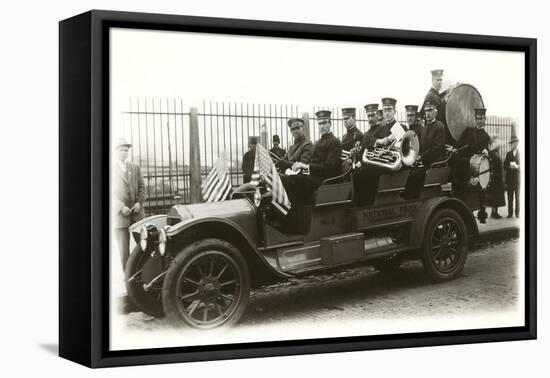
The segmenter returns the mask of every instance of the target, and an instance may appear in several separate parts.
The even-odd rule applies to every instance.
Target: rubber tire
[[[162,301],[165,313],[170,323],[176,327],[184,327],[198,329],[209,329],[230,327],[238,323],[244,313],[249,302],[250,288],[250,275],[248,265],[238,249],[228,242],[218,239],[204,239],[185,248],[175,257],[170,266],[164,280],[162,295]],[[188,323],[186,319],[181,316],[178,309],[177,300],[177,280],[180,272],[194,256],[204,251],[211,251],[213,250],[226,254],[235,261],[243,279],[242,280],[240,295],[240,300],[235,310],[223,323],[211,328],[197,327],[193,324]]]
[[[461,216],[454,209],[441,209],[431,216],[425,231],[424,239],[422,247],[422,264],[425,271],[429,278],[434,282],[442,282],[454,279],[460,275],[464,268],[468,251],[468,235],[465,223]],[[458,262],[454,270],[448,273],[439,271],[435,265],[431,257],[431,236],[434,229],[443,218],[451,218],[456,222],[463,241],[461,250],[458,258]]]
[[[128,279],[141,269],[141,268],[147,260],[148,255],[143,252],[139,246],[136,246],[130,255],[125,268],[126,286],[129,299],[143,312],[148,315],[160,318],[165,316],[164,311],[162,306],[161,295],[158,291],[152,292],[147,292],[142,288],[142,283],[132,282],[128,282]]]

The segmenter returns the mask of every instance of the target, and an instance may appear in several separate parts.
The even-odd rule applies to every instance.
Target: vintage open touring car
[[[126,266],[126,278],[129,297],[143,312],[157,317],[166,316],[171,323],[201,329],[207,329],[235,324],[246,310],[250,289],[276,281],[360,265],[371,265],[382,271],[395,270],[407,259],[420,259],[427,275],[436,282],[455,278],[463,271],[468,250],[478,233],[477,223],[472,213],[479,205],[475,195],[468,198],[453,196],[449,182],[451,169],[448,156],[445,160],[428,167],[420,195],[413,199],[404,199],[400,196],[411,170],[388,171],[380,176],[376,196],[372,204],[361,206],[355,201],[353,176],[349,169],[341,175],[324,181],[315,193],[313,204],[296,210],[299,226],[291,234],[270,218],[271,194],[258,188],[251,193],[234,193],[232,199],[226,201],[173,206],[166,215],[155,215],[134,224],[129,228],[137,244]]]

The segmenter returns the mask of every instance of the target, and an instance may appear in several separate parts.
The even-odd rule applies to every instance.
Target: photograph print
[[[524,52],[412,45],[155,30],[114,27],[109,29],[110,235],[109,264],[109,351],[334,338],[519,327],[526,326],[525,269],[525,208],[526,61]]]

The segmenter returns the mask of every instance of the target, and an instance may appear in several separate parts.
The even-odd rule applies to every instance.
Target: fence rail
[[[313,141],[319,139],[319,132],[315,126],[315,112],[321,109],[332,110],[333,133],[341,138],[345,130],[340,107],[316,106],[306,110],[295,105],[251,104],[204,101],[196,112],[184,107],[182,100],[173,99],[135,98],[129,100],[128,111],[123,112],[122,134],[133,144],[130,154],[131,160],[140,165],[145,181],[147,198],[145,208],[148,214],[164,212],[175,203],[192,203],[192,178],[196,178],[192,168],[191,151],[199,150],[200,177],[205,177],[221,152],[225,150],[230,161],[230,177],[233,187],[242,184],[242,157],[248,149],[248,137],[255,136],[259,138],[259,142],[267,148],[272,148],[272,135],[279,135],[282,148],[287,149],[292,143],[292,137],[287,125],[287,119],[294,117],[302,117],[306,122],[306,132]],[[512,133],[512,118],[488,115],[486,129],[489,135],[499,135],[503,143],[499,149],[500,157],[504,159]],[[357,108],[357,127],[364,132],[369,128],[363,109]],[[198,128],[198,145],[190,144],[190,138],[193,126]],[[406,122],[405,112],[397,112],[397,119],[401,122]]]

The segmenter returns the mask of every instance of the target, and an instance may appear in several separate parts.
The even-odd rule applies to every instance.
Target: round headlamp
[[[253,201],[255,206],[258,207],[261,205],[262,197],[260,191],[257,189],[254,193],[253,197]]]
[[[140,234],[140,246],[143,252],[144,251],[145,253],[147,246],[148,232],[147,227],[145,224],[141,229]]]
[[[169,239],[167,237],[165,228],[162,228],[159,233],[159,241],[158,245],[161,256],[163,256],[165,255],[167,239]]]

